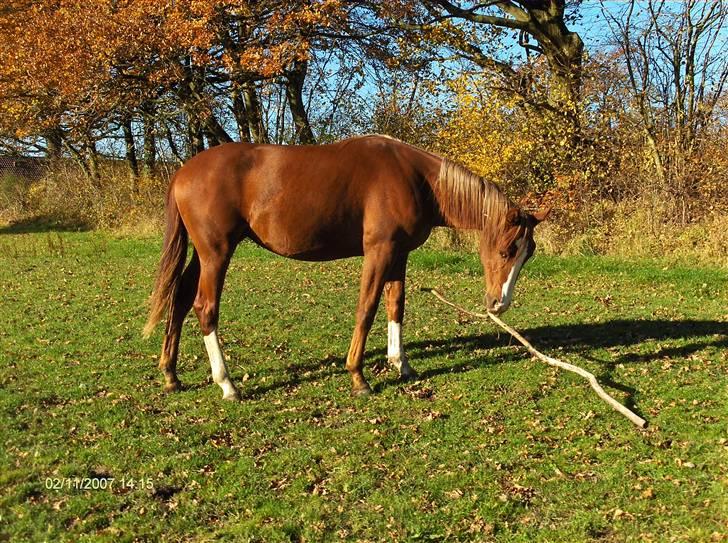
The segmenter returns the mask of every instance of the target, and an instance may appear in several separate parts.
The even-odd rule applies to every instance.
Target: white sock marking
[[[404,351],[402,343],[402,324],[395,321],[388,321],[388,343],[387,354],[389,362],[397,368],[402,376],[408,375],[411,373],[411,369],[408,364]]]
[[[402,355],[401,342],[401,324],[394,321],[388,321],[388,344],[387,357],[394,362],[398,369]]]
[[[204,340],[210,361],[213,380],[223,389],[223,399],[233,398],[237,395],[237,390],[229,378],[228,371],[223,356],[215,329],[208,335],[204,336]]]

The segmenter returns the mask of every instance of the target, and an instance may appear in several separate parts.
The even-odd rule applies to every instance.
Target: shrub
[[[60,167],[29,187],[25,213],[69,227],[82,229],[105,228],[133,230],[137,225],[148,231],[150,223],[159,226],[163,213],[165,188],[167,184],[166,179],[146,177],[140,179],[135,183],[127,174],[111,171],[101,176],[100,182],[95,183],[73,167]]]
[[[16,217],[21,216],[26,212],[27,204],[27,198],[29,186],[29,182],[25,179],[10,175],[0,176],[0,221],[9,221]]]

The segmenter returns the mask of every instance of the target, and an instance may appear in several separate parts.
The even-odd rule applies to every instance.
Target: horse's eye
[[[503,251],[501,251],[500,254],[501,258],[505,259],[504,260],[508,259],[509,256],[507,252]]]

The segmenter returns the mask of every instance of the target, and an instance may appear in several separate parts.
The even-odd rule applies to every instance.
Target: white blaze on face
[[[526,240],[524,238],[516,241],[517,251],[517,256],[509,274],[506,280],[502,286],[501,299],[495,306],[495,310],[506,310],[511,304],[516,282],[522,267],[524,264],[528,253]]]
[[[235,387],[229,378],[227,369],[216,333],[216,329],[208,335],[204,336],[204,341],[210,361],[213,380],[223,389],[223,399],[237,399],[238,393]]]

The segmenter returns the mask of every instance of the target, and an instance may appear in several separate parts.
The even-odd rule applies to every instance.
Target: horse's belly
[[[278,255],[293,259],[305,261],[329,261],[357,256],[361,256],[363,252],[360,248],[333,246],[332,245],[315,247],[301,248],[295,248],[272,245],[268,243],[264,243],[258,240],[254,240],[261,246]]]
[[[362,238],[361,229],[337,228],[332,229],[283,227],[279,228],[255,228],[261,225],[251,225],[250,237],[259,245],[281,256],[294,259],[308,261],[326,261],[363,255]]]
[[[333,248],[329,247],[330,248],[323,248],[286,255],[282,255],[296,260],[316,262],[327,261],[353,257],[362,255],[362,251],[357,251]]]

